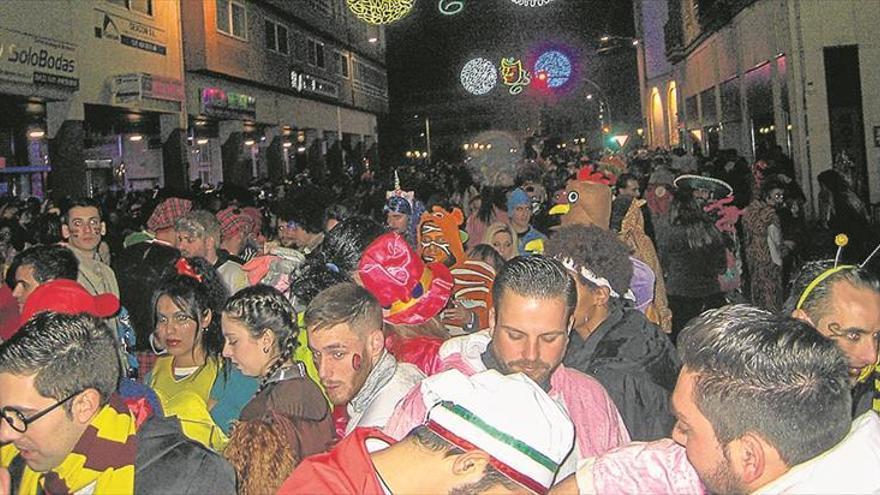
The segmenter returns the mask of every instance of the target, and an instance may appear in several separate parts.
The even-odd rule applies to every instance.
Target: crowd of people
[[[533,155],[490,180],[464,162],[411,165],[386,173],[367,170],[244,188],[195,186],[189,191],[147,191],[59,201],[7,199],[0,209],[0,260],[5,281],[0,294],[0,494],[149,493],[367,493],[880,493],[880,456],[880,282],[877,275],[879,237],[845,175],[833,169],[819,175],[821,211],[810,221],[792,163],[777,149],[751,165],[731,151],[706,159],[677,150],[607,155],[557,149]]]

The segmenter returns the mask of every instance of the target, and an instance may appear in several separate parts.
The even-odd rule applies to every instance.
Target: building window
[[[352,59],[353,69],[353,88],[358,91],[373,97],[385,100],[387,99],[387,77],[385,72],[365,63],[358,58]]]
[[[153,0],[108,0],[112,3],[125,8],[131,11],[140,13],[146,15],[153,16],[152,3]]]
[[[288,42],[288,31],[286,27],[280,24],[267,20],[265,21],[266,35],[266,46],[270,51],[274,51],[285,55],[289,53]]]
[[[340,76],[348,80],[350,74],[349,71],[349,58],[348,54],[337,51],[334,53],[334,57],[337,67],[337,71]]]
[[[217,18],[217,27],[218,31],[243,40],[247,40],[246,19],[246,10],[244,4],[234,0],[216,0]]]
[[[330,17],[332,13],[332,9],[330,0],[309,0],[308,2],[310,7],[316,12],[324,16]]]
[[[321,68],[326,68],[326,65],[324,49],[324,44],[312,39],[308,39],[308,48],[309,64]]]
[[[649,140],[652,146],[663,146],[667,145],[666,139],[664,134],[665,128],[662,99],[658,87],[653,87],[651,93],[651,98],[650,115],[648,120],[649,126]]]

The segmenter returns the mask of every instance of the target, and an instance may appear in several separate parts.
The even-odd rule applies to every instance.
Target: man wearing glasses
[[[323,212],[325,201],[316,190],[309,188],[303,188],[295,191],[280,204],[277,213],[277,240],[282,247],[299,249],[303,254],[308,254],[315,250],[322,242],[324,238],[324,227]]]
[[[85,314],[71,315],[44,312],[33,317],[14,338],[0,348],[0,494],[79,493],[235,493],[234,472],[219,456],[184,437],[176,420],[154,415],[142,401],[125,402],[116,392],[120,374],[120,364],[113,333],[101,320]]]

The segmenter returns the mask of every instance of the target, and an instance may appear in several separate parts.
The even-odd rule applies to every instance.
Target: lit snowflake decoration
[[[553,49],[540,55],[535,63],[534,70],[536,74],[543,73],[546,77],[546,84],[548,88],[559,88],[568,82],[572,74],[572,67],[570,59],[562,53]]]
[[[412,9],[415,0],[347,0],[348,7],[355,16],[368,23],[378,25],[388,24],[401,19],[407,15]]]
[[[497,84],[498,73],[493,63],[486,59],[482,58],[476,58],[467,62],[461,71],[460,78],[463,87],[470,93],[478,96],[486,94],[492,90]]]
[[[554,0],[510,0],[514,3],[521,6],[534,7],[540,7],[548,4]]]

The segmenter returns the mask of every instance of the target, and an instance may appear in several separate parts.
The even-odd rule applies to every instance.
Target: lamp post
[[[596,89],[597,93],[595,97],[598,104],[598,114],[600,125],[600,142],[604,143],[604,138],[602,137],[611,123],[611,110],[603,88],[593,81],[584,77],[584,81]],[[594,100],[594,95],[591,93],[586,96],[588,101]]]
[[[431,145],[430,124],[430,120],[427,114],[424,118],[424,130],[423,134],[426,139],[426,146],[427,150],[426,152],[426,156],[428,163],[430,163],[432,154]],[[415,119],[419,119],[419,115],[415,114],[413,118]]]

